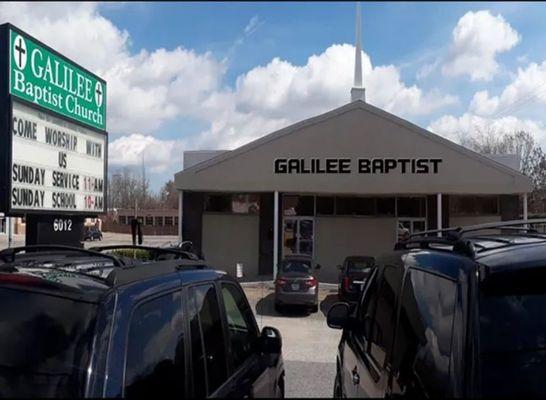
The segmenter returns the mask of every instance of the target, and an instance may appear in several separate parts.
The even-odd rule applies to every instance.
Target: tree
[[[529,177],[532,181],[533,185],[533,189],[528,198],[530,211],[536,211],[543,199],[546,186],[546,156],[540,146],[529,132],[521,131],[517,131],[513,133],[503,134],[491,129],[484,131],[480,131],[475,135],[467,137],[461,140],[461,144],[473,150],[483,154],[516,154],[520,157],[521,163],[521,172]]]
[[[176,209],[178,206],[178,194],[175,188],[173,180],[170,180],[165,183],[160,192],[160,203],[162,208],[172,209]]]
[[[108,208],[120,208],[124,209],[131,208],[135,208],[135,204],[140,209],[156,208],[159,206],[157,196],[149,191],[149,182],[145,177],[126,167],[120,171],[115,173],[111,173],[109,177],[108,192]]]

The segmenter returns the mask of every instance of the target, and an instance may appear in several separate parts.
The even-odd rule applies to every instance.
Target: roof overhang
[[[435,193],[458,194],[509,194],[530,192],[532,188],[531,180],[519,172],[488,157],[479,154],[382,110],[361,101],[356,101],[331,111],[300,122],[265,136],[231,151],[225,152],[175,174],[175,186],[180,190],[198,191],[265,192],[277,191],[284,192],[387,195],[394,194],[422,194]],[[328,164],[328,160],[348,160],[348,170],[321,172],[320,167]],[[304,167],[302,172],[293,167],[290,173],[284,172],[284,167],[279,169],[278,160],[284,160],[294,166],[300,161]],[[320,165],[318,170],[305,172],[305,166],[313,165],[314,159]]]

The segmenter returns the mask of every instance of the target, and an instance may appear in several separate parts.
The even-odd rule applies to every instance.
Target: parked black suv
[[[425,232],[397,244],[393,253],[379,260],[366,285],[357,307],[351,312],[348,303],[336,303],[328,312],[329,327],[344,328],[337,359],[337,370],[334,397],[476,397],[481,396],[546,397],[546,259],[546,236],[524,226],[515,228],[529,221],[510,221],[441,231],[445,237],[427,236]],[[502,227],[502,233],[468,237],[473,232]]]
[[[148,398],[185,397],[282,397],[284,393],[284,374],[280,335],[277,329],[266,327],[260,333],[247,299],[239,284],[225,273],[209,268],[195,256],[181,257],[183,252],[156,248],[152,258],[144,262],[125,255],[132,249],[140,254],[144,249],[137,246],[124,246],[123,252],[111,246],[106,250],[88,250],[55,246],[30,246],[0,251],[0,397],[144,397]],[[175,256],[161,259],[166,253]]]

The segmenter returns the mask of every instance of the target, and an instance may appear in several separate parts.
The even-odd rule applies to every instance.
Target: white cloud
[[[521,40],[521,36],[505,20],[502,15],[493,16],[489,11],[481,11],[475,12],[469,11],[459,20],[452,33],[453,39],[448,58],[441,71],[447,76],[469,75],[472,81],[482,80],[489,81],[498,72],[499,66],[495,56],[511,49]]]
[[[131,135],[120,137],[109,144],[109,164],[113,166],[140,166],[144,158],[145,165],[153,172],[163,172],[170,168],[173,164],[182,165],[182,150],[184,146],[182,141],[170,140],[159,140],[151,136],[139,134],[131,134]]]
[[[0,3],[0,20],[11,22],[103,77],[108,83],[108,129],[115,139],[110,141],[110,160],[112,165],[140,165],[142,152],[146,151],[146,163],[158,171],[167,170],[169,163],[179,163],[181,149],[205,148],[233,148],[292,123],[343,105],[349,101],[353,77],[354,46],[346,44],[334,44],[319,54],[310,56],[302,66],[276,57],[263,66],[258,66],[239,76],[233,86],[225,86],[224,79],[230,60],[219,61],[210,53],[199,53],[181,46],[173,49],[144,49],[133,52],[129,33],[120,29],[102,15],[98,6],[93,3],[44,4],[38,3]],[[402,80],[399,69],[393,65],[373,66],[368,56],[363,54],[364,82],[369,102],[388,111],[407,117],[425,115],[457,102],[457,97],[443,94],[436,90],[425,91],[416,85],[407,86]],[[196,135],[179,140],[161,140],[153,136],[166,122],[186,117],[204,123],[209,127]],[[247,38],[262,24],[256,15],[242,29],[241,38]],[[184,134],[183,122],[180,128],[180,135]]]
[[[246,25],[244,29],[244,33],[245,35],[249,35],[253,33],[256,29],[260,21],[258,16],[256,15],[254,15],[249,21],[247,25]]]
[[[497,97],[490,98],[487,90],[483,90],[475,93],[471,101],[469,110],[479,115],[492,115],[496,111],[499,102]]]
[[[210,53],[198,54],[193,51],[179,47],[172,50],[156,49],[152,51],[142,50],[136,54],[131,54],[129,33],[119,29],[109,20],[100,15],[97,5],[93,3],[0,3],[0,22],[9,21],[104,78],[108,84],[108,115],[107,129],[114,134],[139,132],[150,134],[165,122],[178,116],[190,114],[206,96],[217,89],[225,70],[224,64],[216,60]]]
[[[490,115],[494,112],[502,114],[506,114],[521,110],[529,112],[536,111],[537,116],[543,116],[543,108],[546,103],[546,60],[540,64],[534,63],[529,64],[526,68],[519,68],[513,81],[505,87],[499,96],[495,96],[489,97],[487,92],[480,94],[477,103],[489,105],[484,108]],[[476,111],[483,110],[478,106]]]
[[[238,77],[234,88],[212,95],[206,102],[202,103],[202,111],[214,116],[211,128],[201,135],[201,145],[232,148],[294,122],[316,115],[347,103],[350,97],[350,91],[353,81],[354,46],[346,44],[329,46],[322,54],[310,56],[305,64],[300,66],[279,58],[275,58],[264,66],[259,66]],[[442,94],[434,90],[426,92],[416,86],[407,86],[402,82],[399,70],[391,65],[373,67],[367,54],[363,53],[364,86],[366,87],[367,101],[388,111],[405,116],[423,115],[456,103],[458,99],[454,96]]]
[[[431,131],[447,138],[455,142],[460,142],[463,138],[474,135],[480,132],[492,131],[500,135],[513,133],[522,130],[531,133],[539,143],[544,144],[544,140],[546,136],[546,128],[543,122],[529,119],[522,119],[512,116],[508,116],[500,118],[486,118],[470,113],[465,113],[459,117],[451,115],[445,115],[431,122],[427,129]]]

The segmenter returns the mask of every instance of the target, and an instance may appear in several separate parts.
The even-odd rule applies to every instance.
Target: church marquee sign
[[[0,26],[0,81],[0,187],[0,210],[9,215],[39,214],[92,216],[106,212],[107,157],[108,135],[106,131],[106,82],[10,24]]]
[[[13,95],[97,129],[105,130],[106,122],[106,83],[71,62],[49,50],[23,33],[10,29],[9,34],[10,38],[9,75],[10,80],[9,91]]]

